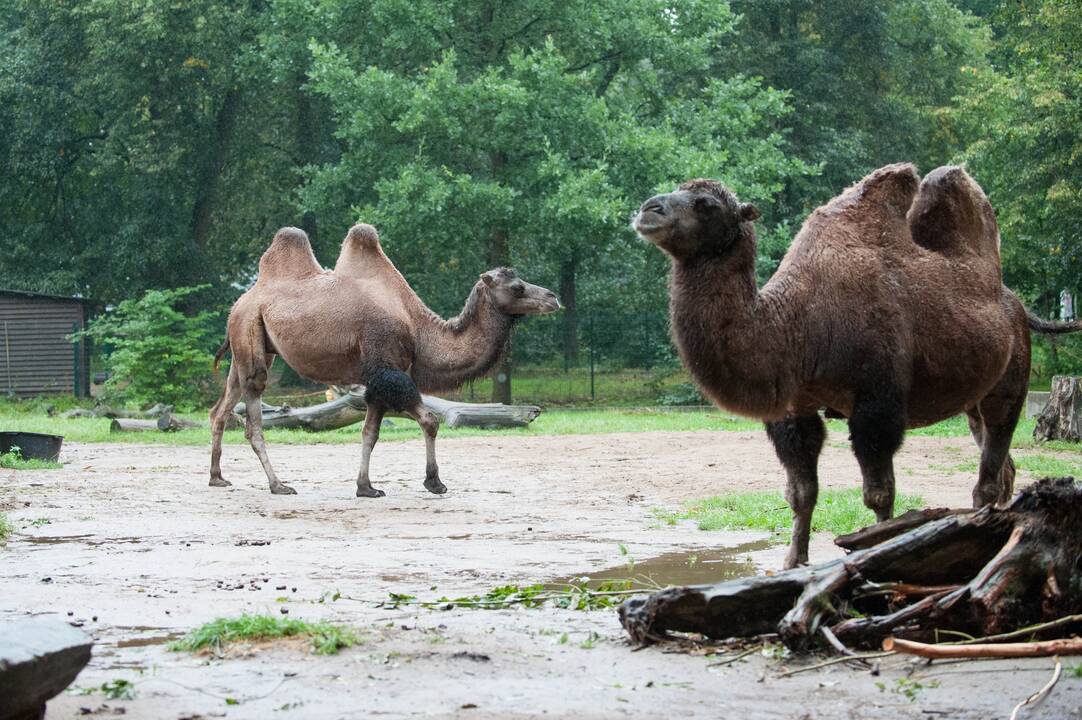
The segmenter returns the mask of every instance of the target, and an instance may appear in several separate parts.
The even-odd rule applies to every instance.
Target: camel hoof
[[[271,486],[271,490],[272,494],[279,495],[293,495],[297,494],[297,491],[291,487],[281,483],[277,485]]]
[[[436,478],[426,479],[423,486],[432,493],[437,494],[443,494],[447,492],[447,487],[442,483],[438,477]]]
[[[214,487],[228,487],[233,484],[221,477],[211,477],[209,482],[209,486]]]
[[[377,498],[385,496],[385,492],[381,490],[371,487],[365,488],[367,489],[358,488],[356,495],[358,497],[362,497]]]

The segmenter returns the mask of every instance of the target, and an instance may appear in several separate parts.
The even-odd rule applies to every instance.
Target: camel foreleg
[[[864,504],[875,513],[878,523],[892,518],[895,498],[895,480],[893,468],[893,456],[902,445],[905,429],[905,402],[888,382],[879,385],[876,392],[857,396],[849,422],[852,447],[862,472]]]
[[[419,424],[425,436],[426,452],[426,469],[424,487],[434,494],[445,494],[447,489],[440,479],[438,466],[435,454],[435,443],[439,427],[439,418],[420,402],[416,407],[407,413]]]
[[[826,435],[824,423],[817,413],[808,415],[787,417],[783,420],[765,423],[766,429],[787,475],[786,498],[793,512],[793,522],[791,543],[784,567],[788,569],[808,562],[808,547],[810,536],[812,515],[817,501],[818,490],[817,463]]]

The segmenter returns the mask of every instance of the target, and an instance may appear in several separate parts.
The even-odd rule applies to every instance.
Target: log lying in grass
[[[263,405],[263,427],[298,428],[313,431],[335,429],[361,422],[364,418],[366,410],[363,387],[357,387],[331,401],[307,407],[294,408],[287,405],[279,407]],[[439,418],[445,427],[525,427],[542,412],[538,406],[514,406],[495,403],[487,404],[460,403],[422,394],[422,400]],[[239,403],[233,410],[242,417],[245,413],[245,406]]]
[[[110,424],[110,432],[143,432],[150,431],[173,432],[184,429],[203,427],[201,423],[196,422],[175,416],[171,412],[167,412],[156,420],[144,419],[114,418]]]
[[[1034,438],[1039,441],[1062,440],[1073,442],[1082,442],[1082,382],[1082,378],[1065,376],[1053,376],[1051,386],[1051,390],[1047,404],[1038,416],[1034,432]]]
[[[21,618],[0,623],[0,690],[0,720],[27,720],[45,717],[45,703],[69,686],[90,660],[93,640],[83,632],[60,620],[49,618]]]
[[[778,573],[708,585],[672,588],[623,603],[619,618],[634,641],[643,642],[665,636],[670,631],[696,632],[714,638],[745,637],[777,632],[788,647],[799,651],[810,647],[825,626],[845,646],[877,647],[888,636],[925,641],[934,639],[936,630],[951,630],[976,635],[987,635],[1082,612],[1082,575],[1076,567],[1082,552],[1082,490],[1071,478],[1045,479],[1017,494],[1007,507],[949,514],[933,510],[920,523],[915,515],[883,532],[882,523],[848,537],[856,545],[873,536],[878,543],[855,550],[840,560]],[[1058,625],[1056,632],[1069,633],[1071,625]],[[891,536],[891,532],[908,524],[917,524]]]

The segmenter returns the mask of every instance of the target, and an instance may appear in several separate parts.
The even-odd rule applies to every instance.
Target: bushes
[[[188,316],[174,306],[180,301],[207,286],[148,291],[141,298],[123,301],[113,310],[91,321],[83,335],[92,338],[107,355],[106,364],[111,372],[104,391],[108,400],[141,404],[160,402],[173,405],[179,409],[190,409],[208,404],[215,394],[212,371],[213,351],[217,343],[211,335],[211,321],[218,313],[209,311]]]

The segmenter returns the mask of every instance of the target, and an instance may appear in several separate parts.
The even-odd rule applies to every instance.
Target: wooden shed
[[[51,394],[72,394],[81,398],[89,395],[89,353],[87,340],[73,343],[70,338],[73,333],[84,329],[89,302],[84,299],[40,294],[15,290],[0,289],[0,392],[10,396],[31,396]]]

